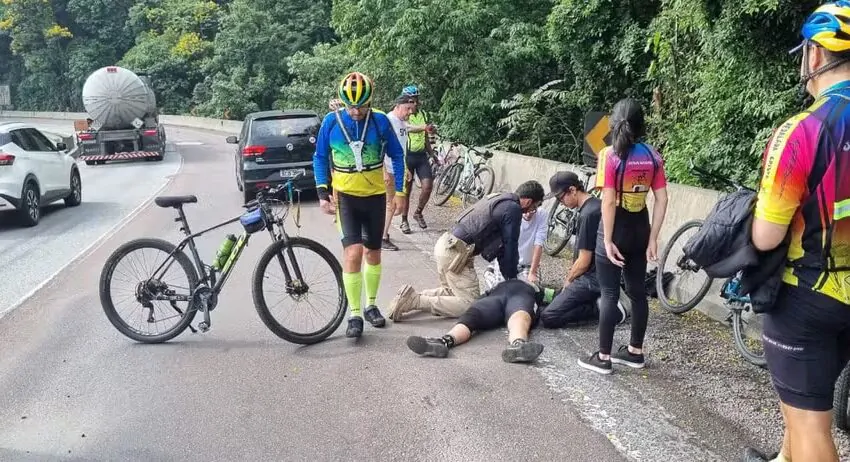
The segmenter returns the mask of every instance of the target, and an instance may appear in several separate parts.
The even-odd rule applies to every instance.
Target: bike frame
[[[245,231],[239,236],[230,255],[221,270],[220,278],[216,279],[216,271],[210,267],[210,271],[205,270],[206,265],[201,258],[195,243],[195,239],[209,232],[240,221],[241,215],[195,233],[191,232],[185,212],[182,207],[177,207],[178,217],[174,220],[182,225],[180,229],[186,236],[176,247],[156,270],[150,279],[157,279],[161,271],[166,271],[175,260],[174,255],[184,250],[188,245],[198,271],[202,277],[194,291],[201,287],[211,287],[212,292],[216,297],[220,294],[248,242],[252,235]],[[270,219],[271,214],[265,201],[258,200],[257,205],[262,211],[262,216],[266,229],[274,241],[283,241],[288,256],[292,263],[292,269],[296,279],[304,286],[303,277],[291,246],[287,246],[289,239],[282,222]],[[288,289],[292,286],[293,279],[285,260],[279,252],[277,258],[281,266]],[[158,295],[153,300],[182,301],[191,302],[195,295],[194,292],[188,296]],[[211,325],[209,313],[211,308],[206,304],[202,304],[201,310],[204,314],[207,328]],[[292,203],[292,180],[287,183],[289,195],[288,208]],[[275,233],[275,224],[279,229],[280,233]]]

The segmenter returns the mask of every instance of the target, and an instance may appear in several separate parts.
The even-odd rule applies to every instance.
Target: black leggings
[[[599,331],[599,353],[607,355],[611,353],[615,328],[622,318],[617,306],[619,300],[621,275],[624,279],[626,292],[631,302],[631,335],[630,346],[637,348],[642,348],[647,327],[649,310],[645,284],[647,263],[646,252],[650,229],[647,211],[629,213],[618,207],[615,220],[614,242],[625,260],[625,266],[621,268],[611,263],[606,254],[602,237],[603,228],[600,224],[596,253],[596,269],[602,297],[600,310]]]

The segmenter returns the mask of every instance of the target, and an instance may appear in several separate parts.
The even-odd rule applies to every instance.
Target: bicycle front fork
[[[285,247],[287,256],[292,266],[292,271],[295,276],[295,280],[293,278],[283,254],[279,252],[277,255],[277,259],[283,272],[286,283],[287,292],[291,295],[301,295],[307,292],[308,288],[304,280],[297,261],[294,254],[293,247],[287,244]]]

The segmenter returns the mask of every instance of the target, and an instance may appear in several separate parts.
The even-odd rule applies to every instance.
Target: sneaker
[[[419,355],[439,358],[443,358],[447,357],[449,349],[445,342],[439,338],[413,336],[409,336],[406,343],[409,349]]]
[[[624,315],[623,322],[630,317],[631,311],[631,300],[624,290],[621,289],[619,298],[618,303],[618,309],[625,314]]]
[[[427,224],[424,219],[423,215],[420,213],[418,213],[413,215],[413,219],[417,222],[418,226],[422,229],[427,229]]]
[[[524,363],[533,362],[542,353],[544,346],[538,343],[530,342],[524,339],[517,339],[502,351],[502,358],[504,362],[511,363]]]
[[[411,234],[412,232],[410,228],[409,222],[407,220],[403,220],[400,225],[400,230],[405,234]]]
[[[382,250],[394,251],[398,251],[399,249],[393,242],[392,243],[388,237],[382,239]]]
[[[578,365],[586,369],[602,374],[611,374],[612,370],[612,364],[611,360],[601,360],[599,357],[599,352],[595,352],[588,359],[578,359]]]
[[[625,323],[628,318],[628,312],[625,307],[623,301],[618,301],[617,307],[621,317],[619,322],[617,324],[621,324]]]
[[[363,318],[359,317],[351,317],[348,321],[348,326],[346,332],[346,337],[352,338],[356,338],[362,335],[364,323],[363,322]]]
[[[625,365],[634,368],[643,368],[645,365],[643,354],[633,354],[628,350],[628,346],[622,345],[617,352],[611,355],[611,362],[616,364]]]
[[[374,327],[384,327],[386,323],[385,319],[379,310],[377,306],[373,305],[369,305],[364,313],[364,318]]]
[[[617,307],[620,317],[620,318],[617,324],[621,324],[625,323],[629,316],[629,311],[623,301],[622,298],[623,294],[621,294],[621,299],[618,300]],[[602,297],[599,297],[596,302],[599,313],[602,311]]]
[[[399,322],[404,314],[413,310],[416,309],[416,303],[418,296],[413,287],[409,285],[403,285],[398,291],[395,297],[391,301],[389,305],[389,318],[395,322]]]
[[[773,460],[778,457],[779,454],[777,453],[771,456],[767,456],[756,450],[752,448],[746,448],[744,452],[743,458],[740,460],[743,462],[767,462]]]

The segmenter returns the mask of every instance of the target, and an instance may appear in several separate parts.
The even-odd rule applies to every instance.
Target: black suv
[[[235,171],[238,189],[243,192],[246,203],[255,198],[258,189],[269,185],[280,184],[301,173],[305,174],[294,184],[301,189],[315,189],[312,160],[321,123],[321,119],[317,113],[310,111],[290,110],[288,111],[265,111],[248,114],[244,120],[240,136],[227,136],[227,143],[239,145],[235,157]]]

